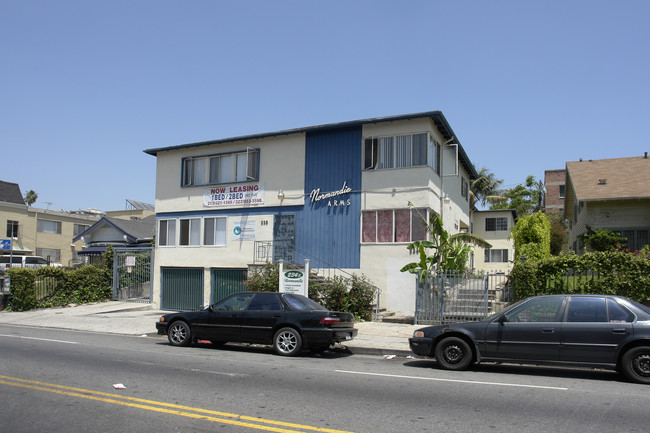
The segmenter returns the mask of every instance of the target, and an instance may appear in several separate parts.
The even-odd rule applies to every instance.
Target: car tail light
[[[340,318],[336,317],[323,317],[320,319],[320,323],[326,326],[332,325],[333,324],[340,323]]]

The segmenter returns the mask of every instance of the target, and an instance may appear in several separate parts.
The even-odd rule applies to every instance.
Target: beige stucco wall
[[[157,155],[156,196],[155,206],[157,213],[238,209],[239,206],[204,207],[203,196],[206,186],[181,187],[182,158],[230,152],[244,151],[248,148],[260,148],[259,181],[241,184],[264,184],[264,203],[250,206],[255,208],[304,205],[305,134],[301,133],[264,139],[242,141],[190,149],[162,152]],[[235,222],[239,221],[241,217],[227,216],[227,234],[225,246],[156,246],[154,275],[153,298],[154,304],[158,304],[160,299],[160,267],[193,267],[204,268],[204,299],[209,300],[211,287],[210,270],[218,262],[218,267],[229,268],[244,268],[253,261],[255,254],[253,240],[233,240],[232,235]],[[247,216],[248,221],[255,220],[256,240],[273,240],[273,215]],[[284,199],[278,199],[278,193],[281,189],[285,195]]]
[[[249,183],[264,183],[264,203],[254,207],[299,205],[304,203],[304,188],[305,134],[300,133],[265,139],[240,141],[232,143],[162,152],[157,155],[156,178],[156,193],[155,208],[157,213],[199,210],[204,210],[203,197],[206,186],[181,187],[182,158],[194,156],[202,156],[221,153],[244,151],[248,148],[260,148],[259,181]],[[277,198],[279,190],[283,190],[285,197],[282,201]],[[224,206],[213,209],[239,208],[237,206]]]
[[[73,258],[73,252],[81,251],[85,245],[80,241],[73,243],[74,233],[74,224],[80,224],[90,226],[100,219],[100,215],[80,215],[66,212],[54,211],[18,205],[10,203],[0,202],[0,237],[6,238],[6,229],[8,220],[19,222],[19,238],[14,241],[17,250],[26,250],[22,254],[37,255],[37,248],[60,250],[60,264],[68,266]],[[37,220],[57,221],[61,223],[61,234],[56,234],[37,232]]]
[[[473,246],[474,256],[474,268],[478,270],[501,272],[507,273],[511,270],[514,258],[514,240],[510,239],[511,230],[515,223],[512,211],[503,211],[475,212],[472,214],[474,234],[482,238],[491,244],[493,249],[508,249],[508,263],[485,263],[484,256],[484,249],[477,246]],[[508,229],[500,231],[485,231],[485,222],[486,218],[496,218],[498,217],[504,217],[508,219]]]

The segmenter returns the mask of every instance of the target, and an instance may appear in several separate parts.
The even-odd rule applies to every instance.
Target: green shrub
[[[37,308],[38,302],[35,295],[34,286],[36,278],[35,270],[26,268],[11,268],[6,270],[5,274],[11,278],[11,294],[8,308],[14,311],[25,311]]]
[[[359,319],[367,320],[371,318],[376,295],[376,288],[364,277],[354,276],[347,278],[338,276],[319,282],[309,281],[308,297],[332,311],[351,312]],[[267,263],[256,274],[249,274],[244,284],[247,289],[253,291],[266,291],[277,292],[279,288],[279,265],[274,263]]]
[[[568,254],[537,261],[533,260],[520,261],[516,262],[510,276],[516,300],[536,295],[567,293],[594,294],[616,294],[638,301],[644,301],[650,298],[650,260],[641,254],[632,254],[621,252],[594,252],[580,255]]]
[[[14,311],[25,311],[30,309],[63,306],[73,303],[79,304],[109,300],[112,296],[112,290],[110,274],[108,268],[88,265],[81,268],[71,270],[62,268],[46,267],[37,269],[21,268],[14,268],[7,270],[7,274],[11,276],[11,293],[9,308]]]

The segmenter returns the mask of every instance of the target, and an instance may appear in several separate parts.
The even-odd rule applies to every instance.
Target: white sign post
[[[299,294],[308,297],[308,277],[309,261],[305,260],[305,271],[301,270],[284,270],[282,259],[279,262],[279,291],[282,293],[286,293]]]

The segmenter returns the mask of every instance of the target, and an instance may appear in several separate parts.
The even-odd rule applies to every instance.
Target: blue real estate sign
[[[11,250],[11,240],[9,239],[0,239],[0,250]]]

